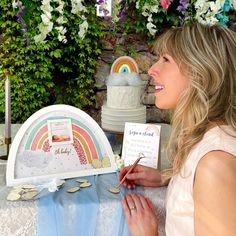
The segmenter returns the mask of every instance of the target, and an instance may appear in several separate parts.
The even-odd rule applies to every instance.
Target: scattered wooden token
[[[120,188],[113,187],[113,188],[108,189],[108,191],[112,193],[117,194],[120,192]]]
[[[21,195],[23,192],[24,191],[20,188],[15,188],[11,190],[11,193],[16,193]]]
[[[105,167],[110,167],[111,165],[109,157],[104,157],[102,160],[102,166]]]
[[[77,187],[73,187],[67,190],[68,193],[72,193],[76,192],[80,190],[80,187],[78,185]]]
[[[102,167],[102,163],[101,160],[97,159],[93,159],[91,164],[92,164],[93,167],[97,169],[97,168],[101,168]]]
[[[7,200],[11,201],[22,200],[31,200],[35,198],[38,194],[37,187],[35,185],[29,184],[20,184],[22,185],[17,185],[13,187],[13,188],[10,192],[7,197]]]
[[[37,196],[38,192],[36,191],[28,191],[30,192],[26,192],[21,195],[21,199],[24,200],[31,200],[35,198]]]
[[[87,181],[89,180],[80,178],[75,180],[75,181],[79,182],[80,183],[89,182]]]
[[[80,186],[80,187],[84,188],[89,187],[92,185],[90,182],[83,182],[85,183],[81,183]]]
[[[36,189],[36,186],[31,184],[25,184],[21,186],[23,189]]]
[[[21,197],[21,195],[17,193],[13,192],[10,192],[7,197],[7,200],[10,201],[15,201],[20,199]]]

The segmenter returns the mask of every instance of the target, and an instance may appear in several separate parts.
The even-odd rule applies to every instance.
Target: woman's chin
[[[155,105],[156,107],[160,109],[169,109],[165,107],[167,106],[166,105],[160,102],[157,102],[156,100]]]
[[[171,104],[164,103],[160,101],[155,100],[157,101],[155,101],[155,106],[160,109],[166,110],[169,109],[173,109],[176,108],[170,105]]]

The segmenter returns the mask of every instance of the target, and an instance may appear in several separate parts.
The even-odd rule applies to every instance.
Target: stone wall
[[[123,36],[118,34],[112,36],[108,36],[102,40],[103,46],[103,50],[98,62],[95,78],[97,86],[96,99],[96,103],[95,107],[89,111],[90,114],[100,125],[101,121],[101,107],[106,99],[106,87],[105,82],[106,78],[110,73],[110,69],[112,64],[118,57],[126,55],[134,58],[138,65],[139,69],[139,76],[146,83],[145,90],[143,96],[142,102],[147,108],[147,123],[170,123],[170,118],[169,111],[159,110],[155,105],[155,98],[154,93],[153,80],[148,76],[147,72],[151,65],[155,63],[156,57],[152,52],[152,48],[148,46],[148,44],[144,38],[140,35],[134,33]]]

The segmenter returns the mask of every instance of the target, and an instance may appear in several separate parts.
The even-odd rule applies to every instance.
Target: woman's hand
[[[131,189],[136,187],[137,185],[149,187],[158,187],[163,186],[162,180],[161,179],[161,175],[159,171],[159,170],[141,165],[137,165],[130,174],[127,175],[126,179],[123,184],[125,187]],[[120,177],[119,175],[120,181],[132,166],[126,166],[128,167],[124,167],[120,172]]]
[[[142,236],[146,235],[151,236],[157,236],[158,234],[158,227],[157,220],[154,207],[151,201],[143,196],[143,195],[132,193],[123,197],[122,202],[123,207],[125,215],[131,235],[134,236]]]

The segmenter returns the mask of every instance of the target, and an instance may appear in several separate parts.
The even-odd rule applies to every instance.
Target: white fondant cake
[[[132,109],[136,108],[140,106],[141,91],[141,87],[139,86],[136,87],[132,86],[107,86],[107,106],[111,108],[120,109]]]
[[[142,87],[134,86],[107,86],[107,101],[102,107],[101,121],[103,129],[111,131],[122,132],[124,131],[125,122],[146,123],[146,106],[139,104],[141,103],[141,99]]]

